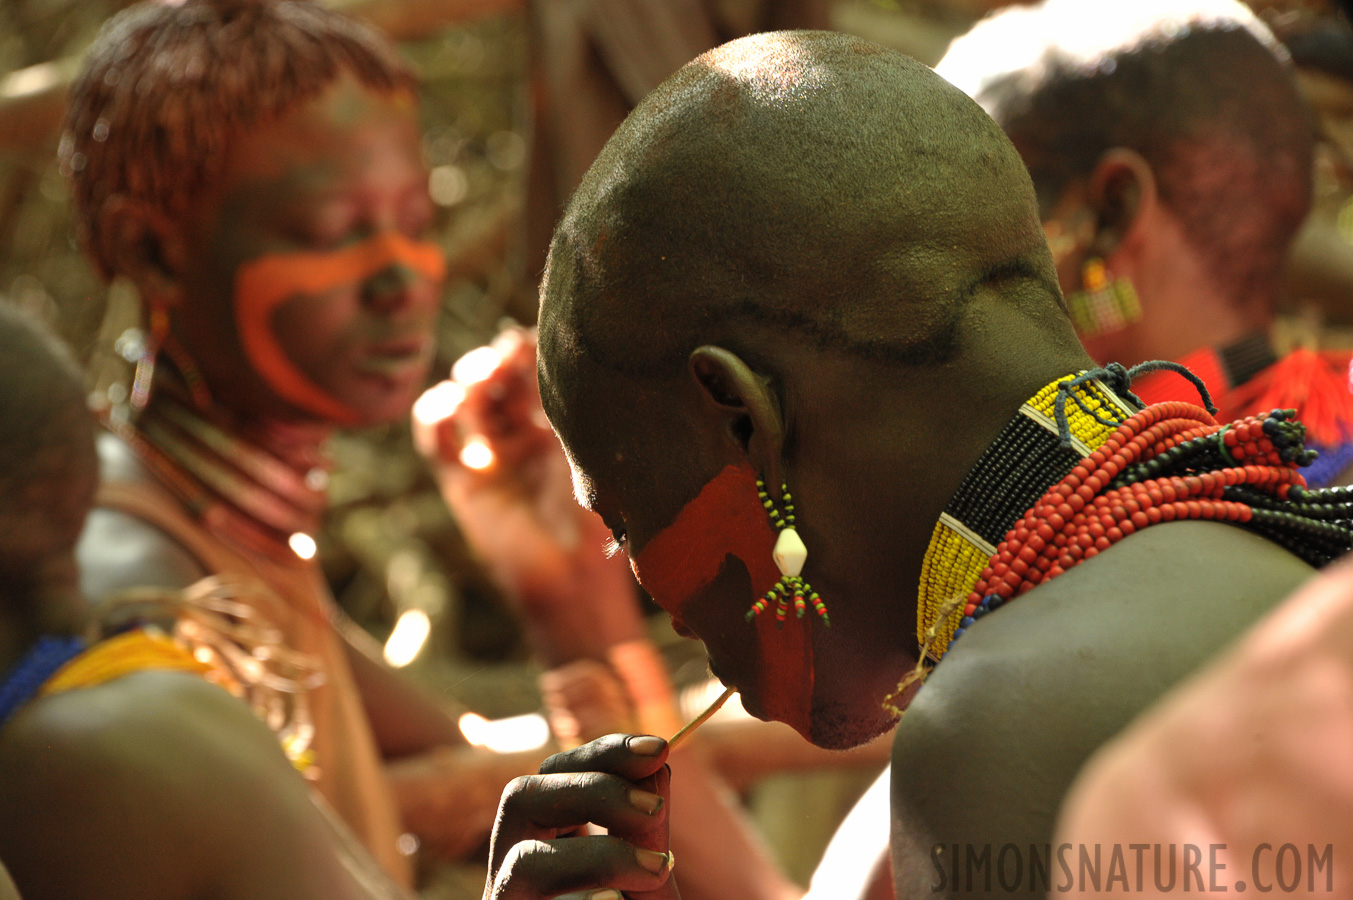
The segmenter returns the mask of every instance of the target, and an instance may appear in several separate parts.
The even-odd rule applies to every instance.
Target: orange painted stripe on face
[[[809,738],[813,687],[813,650],[809,637],[810,621],[791,619],[780,629],[776,629],[772,610],[745,624],[742,617],[757,597],[773,587],[781,576],[771,557],[777,535],[758,496],[755,471],[748,465],[729,466],[709,482],[668,527],[649,540],[632,559],[632,568],[641,585],[679,623],[688,624],[698,635],[706,615],[694,612],[697,603],[728,566],[740,561],[750,576],[753,594],[730,602],[741,602],[741,608],[719,611],[719,619],[748,630],[748,644],[756,643],[755,685],[740,685],[755,692],[755,699],[768,717],[786,723]],[[693,613],[700,621],[687,623],[685,613]]]
[[[252,366],[279,396],[300,408],[337,424],[350,425],[358,422],[358,414],[326,392],[295,366],[278,341],[272,326],[272,315],[283,302],[299,295],[318,294],[347,285],[358,284],[396,265],[403,265],[436,282],[445,277],[446,263],[440,246],[429,242],[416,241],[396,232],[385,232],[333,252],[307,252],[263,255],[238,267],[235,280],[235,315],[242,346]]]

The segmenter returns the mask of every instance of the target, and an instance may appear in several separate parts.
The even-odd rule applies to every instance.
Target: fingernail
[[[656,736],[644,735],[646,736],[632,736],[627,739],[627,747],[633,752],[638,755],[651,756],[658,755],[666,745],[666,741]]]
[[[607,889],[599,891],[593,892],[587,895],[588,900],[623,900],[623,896],[620,891],[613,889]]]
[[[649,815],[656,813],[663,806],[663,798],[658,794],[633,788],[629,793],[629,800],[634,807]]]
[[[667,870],[671,862],[670,853],[660,853],[646,849],[639,848],[635,850],[637,860],[642,867],[654,874],[661,874]]]

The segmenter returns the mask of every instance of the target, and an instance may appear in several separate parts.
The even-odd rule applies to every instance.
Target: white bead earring
[[[763,480],[757,479],[758,495],[772,523],[779,533],[771,555],[782,576],[773,588],[756,600],[745,616],[749,622],[766,610],[773,600],[776,604],[776,627],[782,627],[792,602],[797,618],[803,618],[809,604],[829,628],[830,620],[824,603],[818,593],[800,576],[807,557],[807,548],[795,528],[794,506],[787,485],[782,484],[781,493],[784,509],[783,516],[767,492]]]

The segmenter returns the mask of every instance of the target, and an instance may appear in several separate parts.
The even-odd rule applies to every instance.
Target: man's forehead
[[[587,510],[595,512],[598,504],[595,484],[578,463],[575,456],[564,443],[565,455],[569,465],[574,495],[577,502]]]
[[[621,458],[608,441],[615,434],[594,416],[580,422],[564,414],[559,417],[558,422],[567,424],[554,426],[568,463],[575,499],[584,509],[601,513],[602,481],[614,473],[606,464]]]
[[[599,428],[590,407],[600,404],[604,391],[598,388],[588,389],[582,384],[583,375],[578,364],[580,357],[572,353],[560,354],[559,329],[548,327],[543,321],[536,367],[542,406],[562,446],[569,465],[575,498],[579,504],[590,510],[596,510],[598,487],[579,457],[580,450],[585,455],[594,444],[599,443]]]
[[[556,333],[557,329],[548,325],[542,308],[542,317],[538,332],[537,369],[538,385],[543,411],[561,441],[572,467],[574,458],[571,448],[571,422],[576,413],[577,382],[576,363],[571,359],[561,359],[559,351],[560,343]]]

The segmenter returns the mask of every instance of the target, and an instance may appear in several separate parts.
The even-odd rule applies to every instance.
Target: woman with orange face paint
[[[469,749],[453,719],[385,669],[365,636],[336,609],[316,563],[314,538],[324,509],[324,441],[336,428],[393,422],[407,415],[428,374],[443,266],[440,250],[424,238],[431,214],[409,74],[382,40],[321,8],[290,0],[191,0],[181,6],[135,7],[107,28],[75,86],[63,149],[89,254],[105,274],[131,278],[147,304],[149,333],[126,408],[111,410],[100,448],[106,481],[79,550],[86,589],[95,600],[130,586],[183,587],[210,573],[241,576],[267,584],[277,602],[258,600],[256,612],[281,629],[285,645],[318,661],[326,682],[308,692],[314,730],[307,773],[320,793],[390,873],[410,882],[409,848],[420,843],[448,856],[465,856],[483,841],[505,783],[538,767],[543,753],[495,755]],[[176,71],[197,73],[149,103],[130,99],[135,86]],[[643,822],[665,829],[665,818],[650,807]]]
[[[364,424],[363,412],[321,386],[293,360],[281,342],[276,319],[290,301],[337,292],[402,269],[412,278],[421,278],[431,285],[441,284],[446,266],[440,246],[413,240],[398,231],[381,233],[333,252],[282,253],[263,256],[242,265],[236,273],[235,312],[241,343],[251,365],[282,399],[324,420],[351,425]],[[402,373],[415,382],[421,381],[433,345],[425,322],[414,322],[378,346],[384,350],[372,353],[365,366],[371,375],[381,372],[392,378]],[[308,323],[310,318],[293,310],[290,318]]]
[[[405,885],[413,881],[410,854],[419,841],[449,855],[465,855],[482,841],[503,782],[536,766],[540,755],[504,756],[470,751],[452,717],[385,668],[366,637],[336,608],[315,558],[315,540],[325,508],[326,439],[337,428],[400,421],[428,377],[444,264],[440,249],[426,237],[432,216],[411,75],[387,41],[361,25],[303,0],[190,0],[182,4],[145,4],[115,17],[96,40],[72,93],[61,154],[71,180],[83,245],[104,276],[130,279],[147,308],[146,337],[128,403],[109,411],[99,448],[105,482],[79,548],[84,589],[96,601],[129,586],[181,588],[209,575],[230,575],[266,585],[252,612],[279,628],[284,644],[318,664],[324,681],[307,692],[311,720],[300,731],[312,784],[386,870]]]

